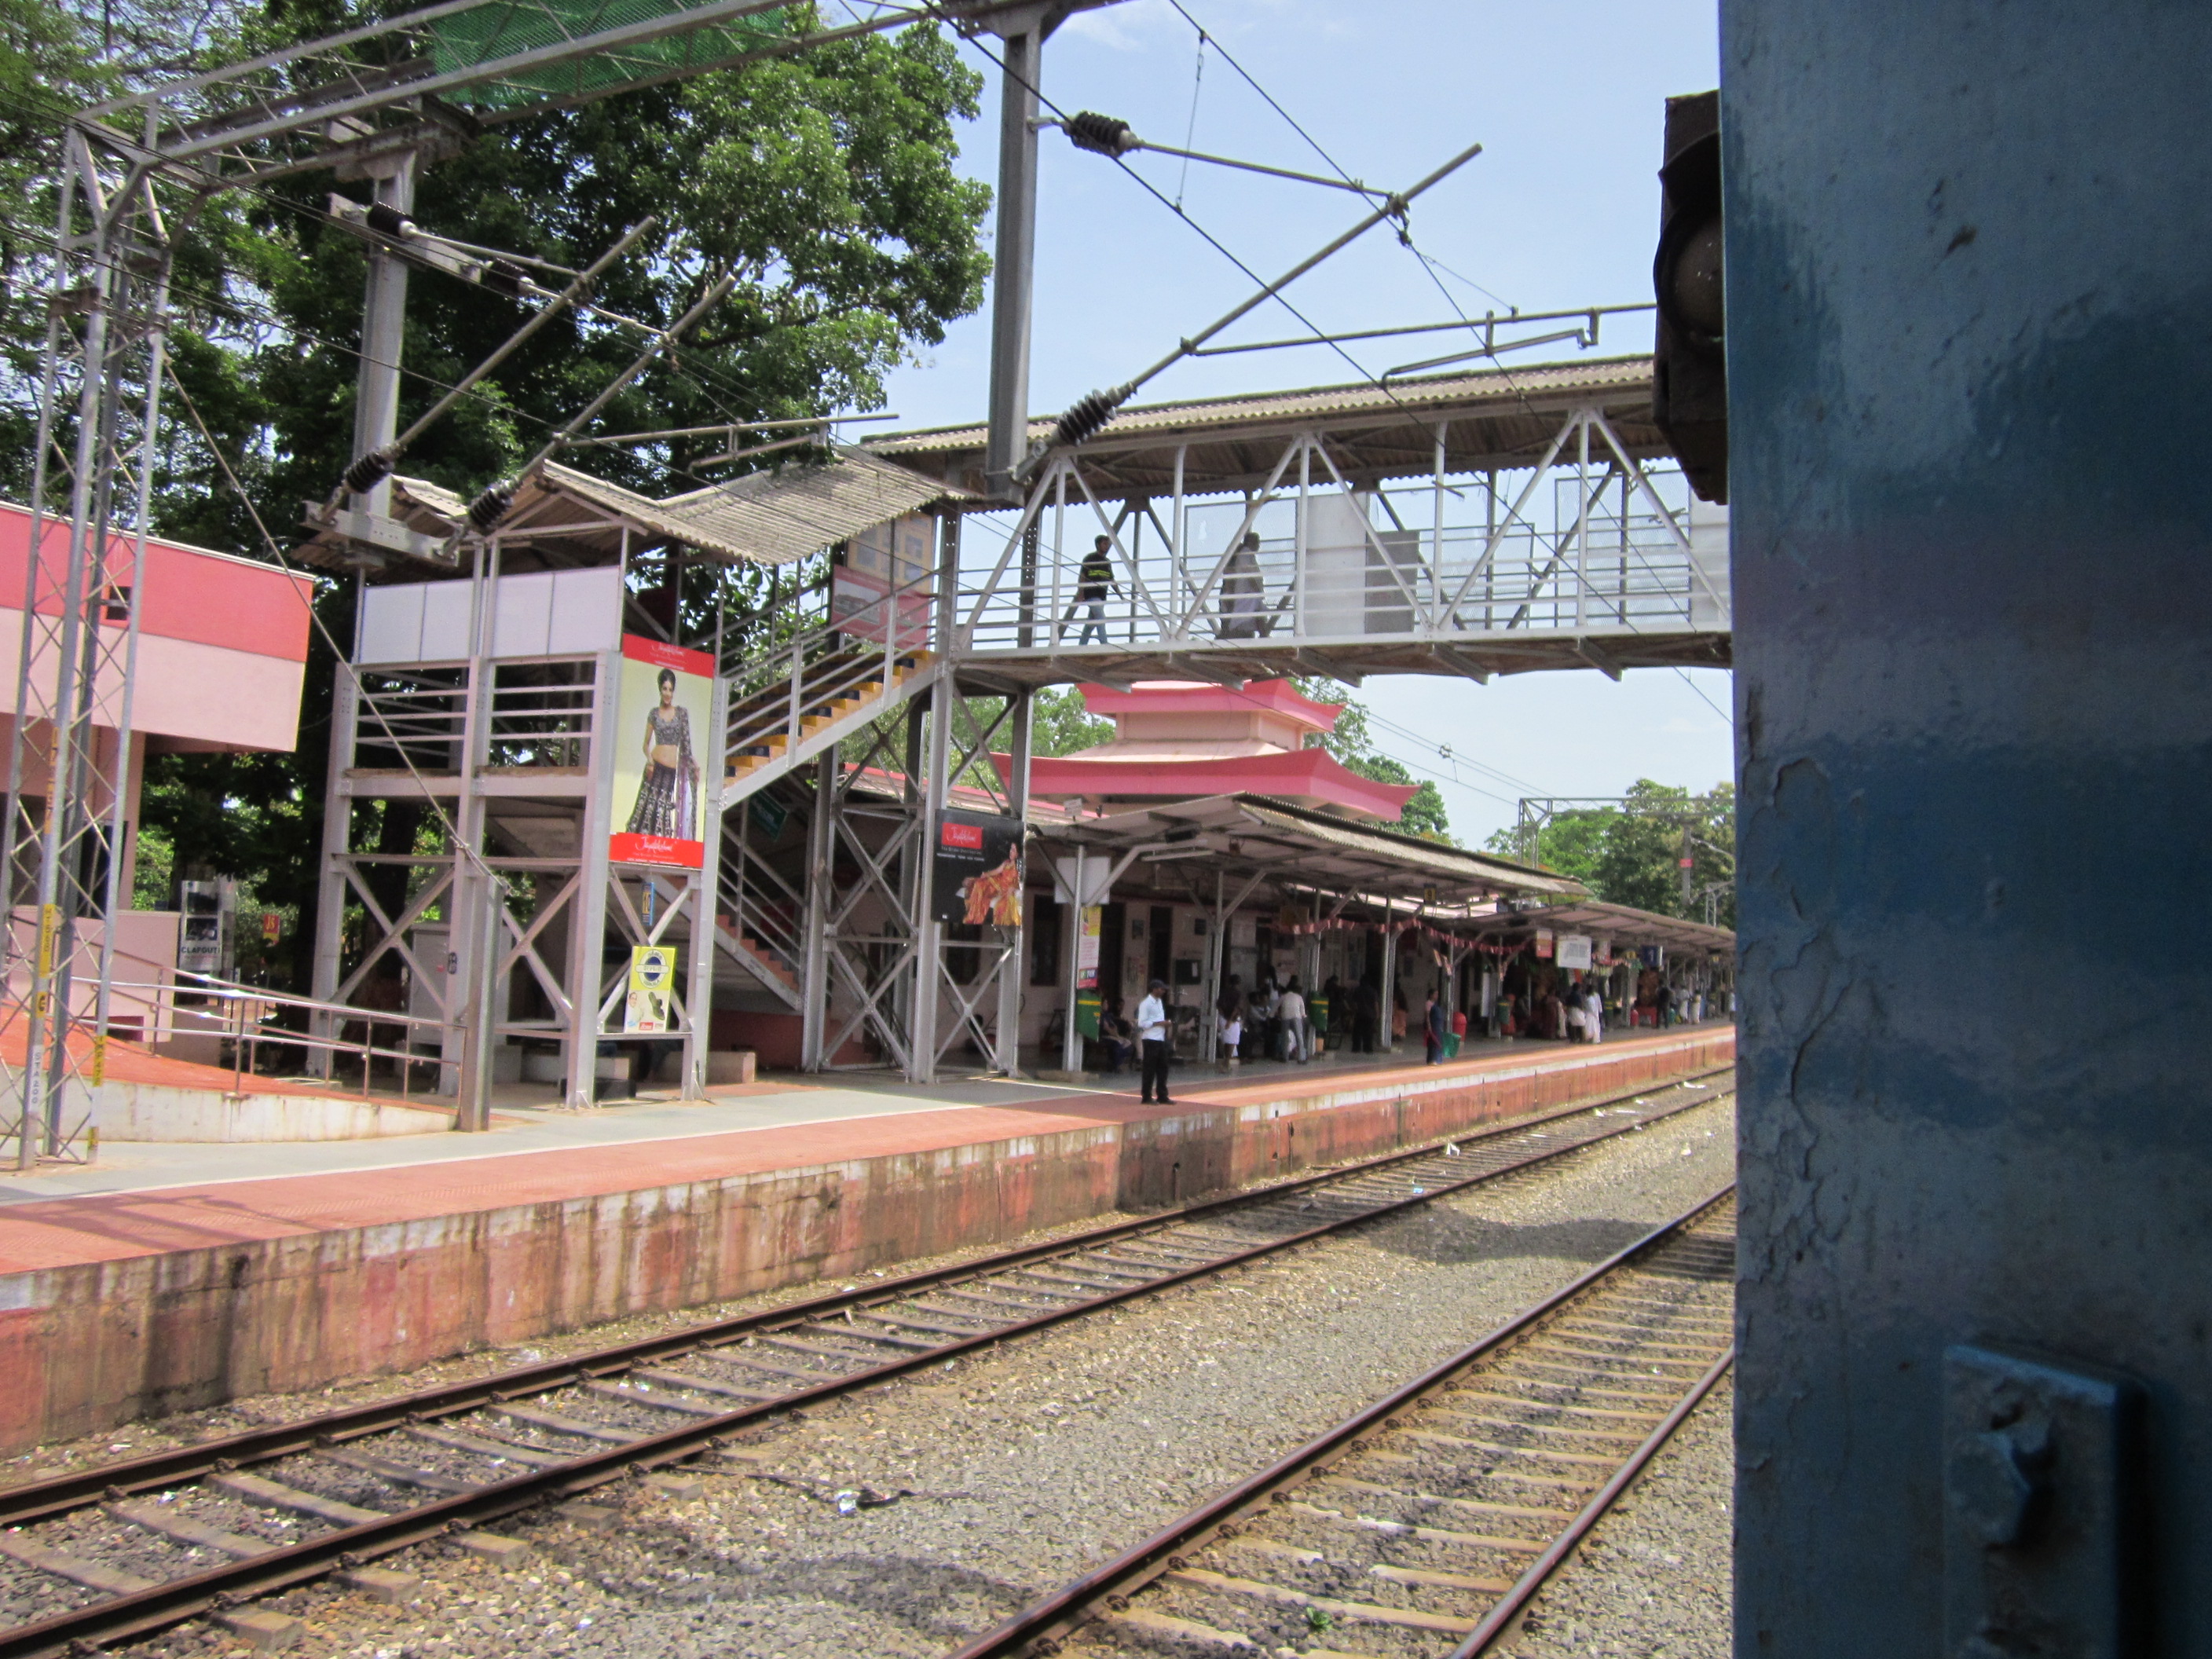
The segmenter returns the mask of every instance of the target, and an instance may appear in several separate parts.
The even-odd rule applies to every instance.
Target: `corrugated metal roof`
[[[1587,890],[1570,878],[1389,830],[1370,827],[1267,797],[1237,794],[1207,797],[1077,818],[1044,830],[1047,839],[1125,848],[1166,840],[1178,842],[1177,856],[1205,857],[1204,866],[1240,875],[1263,872],[1282,884],[1402,904],[1421,902],[1426,889],[1435,889],[1438,920],[1449,919],[1452,908],[1501,898],[1578,898]]]
[[[1650,420],[1650,359],[1638,357],[1485,369],[1394,381],[1386,388],[1371,382],[1124,408],[1095,436],[1073,450],[1090,491],[1103,501],[1159,497],[1180,488],[1188,496],[1255,489],[1267,483],[1291,433],[1310,433],[1319,439],[1337,473],[1359,488],[1432,471],[1441,435],[1445,473],[1468,473],[1531,465],[1552,441],[1568,410],[1593,404],[1601,410],[1631,457],[1641,459],[1668,453],[1665,439]],[[867,441],[870,450],[918,472],[981,493],[984,427],[968,425],[881,436]],[[1048,437],[1053,422],[1031,422],[1031,437]]]
[[[1570,363],[1498,368],[1394,380],[1386,387],[1372,382],[1344,384],[1262,394],[1126,406],[1082,447],[1087,451],[1109,451],[1121,440],[1219,428],[1335,420],[1349,416],[1419,416],[1448,410],[1473,415],[1483,408],[1559,407],[1583,397],[1625,393],[1649,398],[1652,361],[1646,356]],[[866,448],[883,455],[942,454],[981,447],[988,430],[984,425],[964,425],[886,434],[866,440]],[[1030,421],[1031,439],[1048,438],[1058,416],[1054,415]]]
[[[500,534],[509,545],[539,540],[582,544],[611,554],[620,544],[620,532],[604,522],[609,517],[626,521],[653,540],[665,541],[731,562],[778,565],[797,561],[872,526],[963,491],[847,446],[836,446],[831,460],[786,465],[659,501],[550,460],[520,482]],[[465,514],[466,499],[425,479],[394,477],[394,514],[420,535],[449,537]]]
[[[1663,944],[1678,947],[1725,951],[1733,951],[1736,937],[1731,930],[1585,897],[1571,903],[1520,912],[1499,917],[1486,932],[1507,933],[1537,926],[1608,935],[1619,941]]]
[[[1304,839],[1430,872],[1452,886],[1477,884],[1493,890],[1583,897],[1588,890],[1571,878],[1391,830],[1363,826],[1290,805],[1247,796],[1240,801],[1245,811],[1263,824],[1297,834]]]
[[[876,459],[860,449],[840,446],[834,461],[752,475],[660,502],[661,513],[741,552],[737,556],[767,563],[784,563],[803,557],[873,526],[915,510],[957,490]]]

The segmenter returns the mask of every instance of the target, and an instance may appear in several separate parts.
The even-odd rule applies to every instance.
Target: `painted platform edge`
[[[1386,1152],[1482,1124],[1732,1062],[1735,1030],[1704,1028],[1675,1046],[1574,1055],[1576,1061],[1356,1090],[1355,1101],[1199,1103],[1176,1115],[701,1181],[0,1275],[0,1453],[262,1393],[301,1390],[646,1313],[671,1311],[1021,1236],[1118,1210],[1147,1212],[1328,1163]]]

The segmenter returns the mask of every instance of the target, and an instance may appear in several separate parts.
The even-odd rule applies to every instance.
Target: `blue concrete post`
[[[1723,0],[1723,80],[1742,891],[1742,1169],[1737,1654],[1784,1659],[2212,1652],[2212,981],[2202,961],[2212,937],[2212,6],[1943,0]],[[2118,1616],[2148,1609],[2151,1638],[2098,1628],[2097,1595],[2020,1542],[1946,1420],[2036,1381],[1959,1358],[1961,1345],[2045,1356],[2065,1370],[2123,1378],[2114,1395],[2051,1394],[2062,1439],[2139,1382],[2147,1505],[2079,1510],[2086,1528],[2144,1520],[2141,1546],[2059,1540],[2087,1572],[2148,1569]],[[1947,1597],[1986,1598],[1991,1573],[2089,1632],[2082,1639],[1946,1629]],[[1989,1419],[1975,1443],[2029,1485],[2111,1474],[2088,1440],[2065,1441],[2057,1462],[2005,1443]]]

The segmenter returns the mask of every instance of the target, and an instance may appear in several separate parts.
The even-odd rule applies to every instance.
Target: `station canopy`
[[[1610,938],[1616,945],[1660,945],[1679,951],[1728,954],[1734,951],[1736,935],[1729,929],[1585,897],[1572,902],[1514,911],[1493,917],[1478,930],[1484,937],[1505,945],[1531,935],[1539,926],[1558,933],[1578,933]]]
[[[1376,908],[1420,907],[1433,921],[1492,916],[1504,900],[1579,900],[1589,896],[1583,884],[1558,873],[1259,796],[1241,794],[1201,798],[1037,824],[1040,836],[1054,852],[1079,847],[1126,866],[1126,876],[1151,880],[1218,873],[1238,885],[1257,874],[1285,895],[1300,890],[1343,899],[1346,916]]]
[[[855,448],[838,444],[826,460],[790,464],[658,500],[558,463],[544,461],[524,476],[496,532],[504,569],[562,568],[607,563],[621,555],[672,545],[728,563],[787,565],[865,530],[960,493]],[[398,475],[391,479],[392,518],[372,542],[361,533],[364,514],[341,513],[335,526],[318,526],[299,556],[327,568],[422,574],[425,569],[454,573],[465,568],[447,550],[465,523],[467,499],[428,480]]]
[[[1179,453],[1182,489],[1189,495],[1261,489],[1268,483],[1287,438],[1301,431],[1323,435],[1346,482],[1358,487],[1436,472],[1440,434],[1446,475],[1531,467],[1542,458],[1571,410],[1599,408],[1632,459],[1665,458],[1672,453],[1651,417],[1652,360],[1638,356],[1477,371],[1122,408],[1078,450],[1089,488],[1102,499],[1169,498],[1176,490]],[[965,425],[877,436],[866,441],[869,452],[979,499],[984,493],[984,425]],[[1031,440],[1049,440],[1055,422],[1048,416],[1030,422]]]

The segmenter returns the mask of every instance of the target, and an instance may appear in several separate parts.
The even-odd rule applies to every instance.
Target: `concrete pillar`
[[[1395,1052],[1397,1045],[1394,1031],[1395,1011],[1394,994],[1396,988],[1396,952],[1398,932],[1394,912],[1387,907],[1382,938],[1379,1012],[1376,1038],[1378,1052]]]
[[[1721,9],[1737,724],[1741,760],[1741,1255],[1736,1653],[1782,1659],[2149,1654],[2212,1651],[2212,1375],[2203,1287],[2212,1281],[2212,1124],[2204,1054],[2212,982],[2190,959],[2212,921],[2212,503],[2197,455],[2212,379],[2205,233],[2212,151],[2201,139],[2212,9],[1923,1],[1842,8],[1818,0],[1731,0]],[[2145,1401],[2140,1450],[2126,1451],[2127,1379]],[[2010,1516],[1992,1505],[2012,1490],[2045,1495]]]
[[[1001,23],[1002,85],[994,273],[993,332],[986,465],[987,489],[995,498],[1012,497],[1012,470],[1023,459],[1027,446],[1027,402],[1032,306],[1042,46],[1048,14],[1042,5]]]

